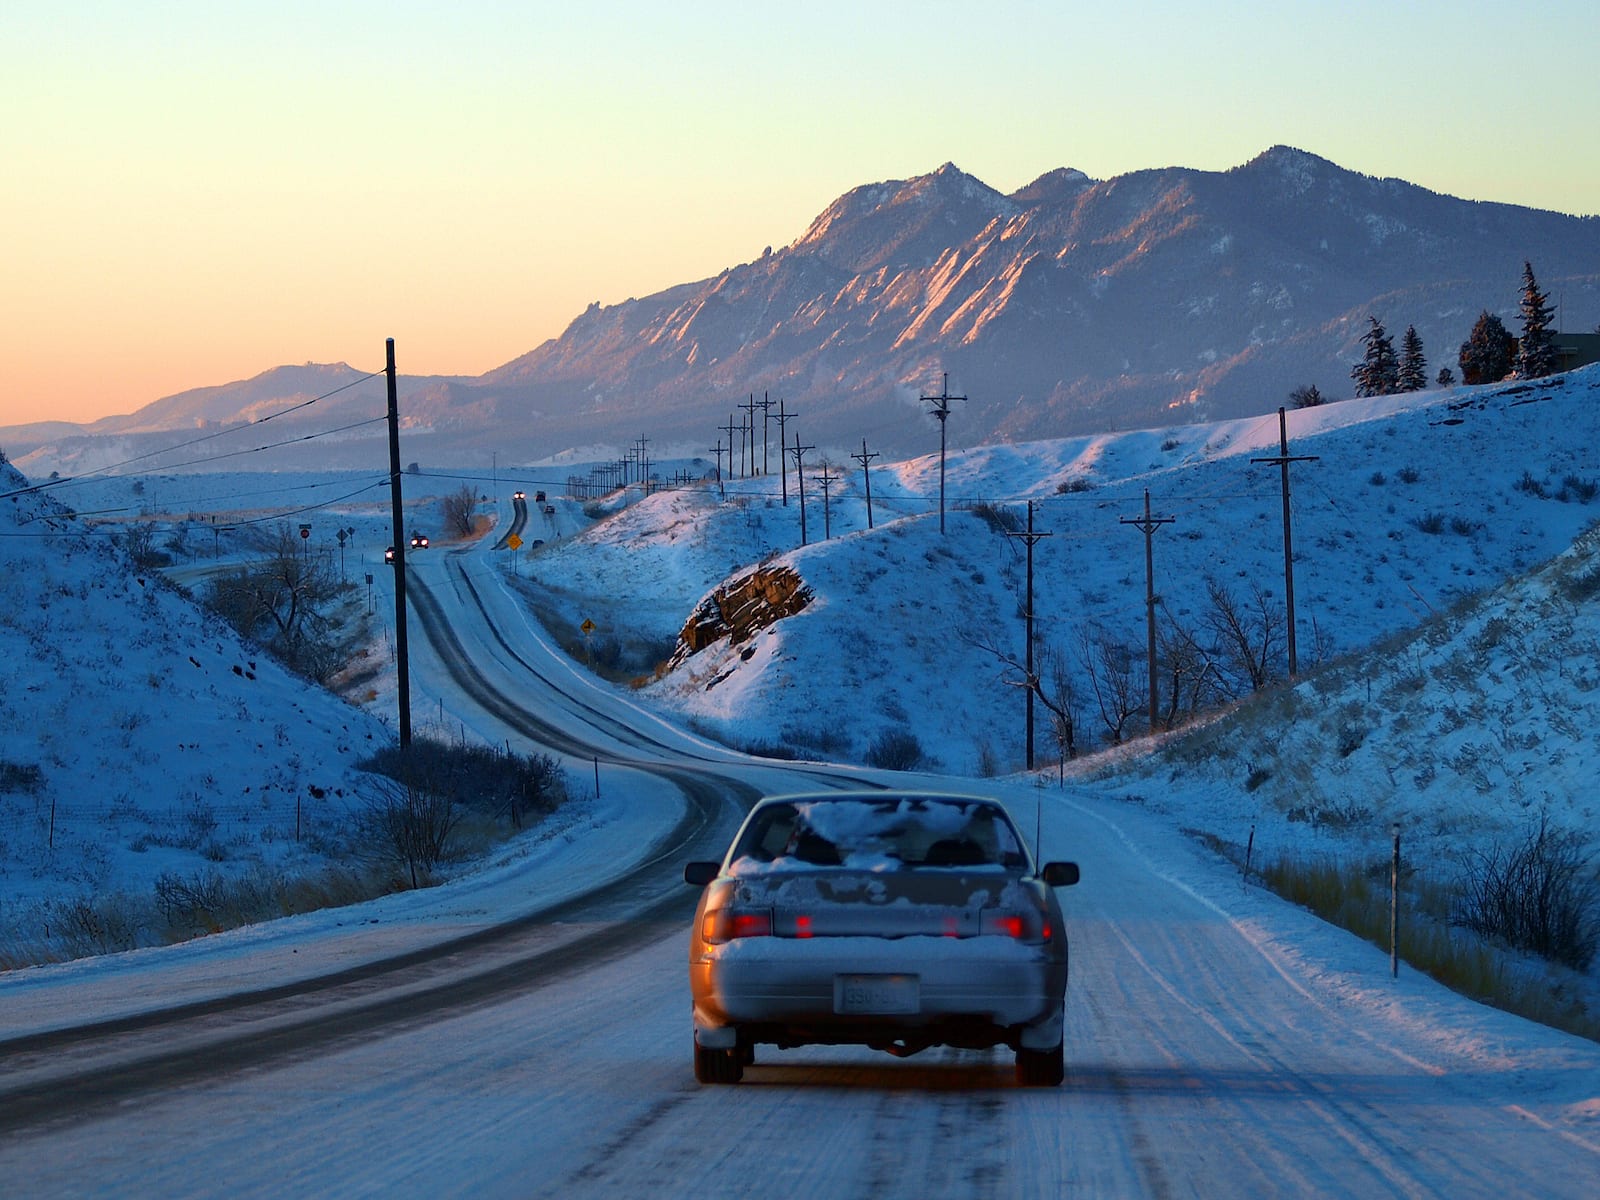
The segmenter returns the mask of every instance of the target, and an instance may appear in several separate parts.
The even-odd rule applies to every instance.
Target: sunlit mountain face
[[[1013,441],[1273,412],[1296,386],[1313,385],[1330,400],[1346,396],[1370,315],[1396,335],[1413,325],[1422,339],[1430,378],[1449,365],[1481,310],[1498,313],[1514,328],[1523,262],[1532,262],[1570,331],[1600,323],[1600,220],[1447,197],[1399,180],[1364,177],[1300,150],[1277,146],[1233,171],[1147,170],[1099,182],[1061,168],[1006,196],[948,163],[926,176],[859,187],[836,199],[794,243],[701,281],[580,314],[561,336],[478,378],[401,378],[400,417],[416,453],[435,460],[554,455],[569,447],[627,446],[644,436],[661,452],[709,452],[740,403],[782,400],[807,443],[911,454],[937,442],[938,429],[921,398],[949,387],[967,400],[953,409],[946,431],[960,445]],[[344,367],[282,368],[242,383],[196,390],[84,429],[97,438],[255,419],[279,401],[300,401],[361,379],[361,369]],[[13,459],[34,472],[136,451],[137,439],[109,448],[63,437],[59,425],[44,436],[0,430]],[[358,466],[382,459],[380,426],[297,449],[299,466]],[[356,383],[306,412],[306,422],[383,415],[382,377]],[[29,463],[27,453],[45,443],[52,449]]]

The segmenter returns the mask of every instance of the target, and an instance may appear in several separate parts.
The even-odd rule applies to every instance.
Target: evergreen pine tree
[[[1457,358],[1463,382],[1469,384],[1498,383],[1509,374],[1512,364],[1512,339],[1499,317],[1484,309],[1475,323],[1467,341],[1462,344]]]
[[[1362,397],[1392,394],[1399,389],[1399,366],[1392,340],[1376,317],[1371,316],[1369,329],[1361,339],[1366,348],[1364,360],[1352,367],[1351,376],[1356,386],[1356,395]]]
[[[1408,326],[1403,337],[1398,377],[1398,391],[1409,392],[1424,390],[1427,386],[1426,363],[1421,339],[1413,326]]]
[[[1289,394],[1290,402],[1297,408],[1305,408],[1319,406],[1324,403],[1324,398],[1317,387],[1313,384],[1296,386]]]
[[[1523,378],[1539,378],[1554,373],[1558,362],[1551,327],[1553,309],[1548,303],[1548,295],[1540,290],[1529,262],[1525,262],[1520,313],[1522,332],[1516,366],[1518,375]]]
[[[1440,369],[1436,378],[1437,384],[1441,387],[1452,387],[1455,381],[1454,374],[1450,367],[1446,366]]]

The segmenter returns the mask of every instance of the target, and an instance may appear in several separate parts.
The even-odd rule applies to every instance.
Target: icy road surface
[[[1065,1087],[1027,1091],[1012,1084],[1010,1052],[929,1052],[905,1061],[847,1047],[759,1053],[740,1086],[700,1087],[692,1080],[685,930],[693,889],[665,890],[666,869],[641,876],[640,887],[559,909],[493,951],[328,999],[292,998],[268,1017],[229,1012],[117,1034],[86,1050],[0,1054],[0,1177],[5,1195],[852,1196],[1513,1196],[1593,1197],[1600,1179],[1600,1047],[1468,1003],[1405,970],[1392,982],[1385,955],[1250,887],[1147,814],[1092,795],[987,784],[1030,830],[1040,799],[1045,856],[1079,860],[1085,882],[1063,894],[1072,942]],[[373,925],[344,914],[162,951],[24,973],[0,986],[0,1041],[99,1017],[127,1016],[181,997],[224,995],[232,975],[260,988],[260,963],[305,958],[318,970],[373,959],[576,892],[573,876],[606,863],[635,867],[647,841],[697,801],[671,797],[671,779],[703,780],[722,796],[820,785],[818,773],[746,764],[645,721],[645,738],[627,732],[628,702],[539,658],[535,634],[495,597],[477,610],[439,567],[429,589],[475,663],[485,652],[485,610],[504,636],[483,674],[507,685],[559,689],[538,711],[578,744],[606,746],[617,791],[573,844],[572,857],[551,850],[454,891],[391,900]],[[79,1066],[74,1103],[30,1110],[19,1095]],[[500,714],[429,675],[468,726],[494,737]],[[333,1015],[313,1026],[302,1009]],[[645,767],[670,763],[666,782]]]

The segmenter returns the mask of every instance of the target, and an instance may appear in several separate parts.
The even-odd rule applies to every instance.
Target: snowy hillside
[[[837,468],[826,542],[814,480],[806,498],[809,545],[801,548],[794,477],[785,508],[773,477],[729,483],[727,500],[700,491],[657,494],[578,540],[544,549],[530,561],[531,574],[565,590],[616,598],[622,572],[640,583],[626,617],[648,638],[671,637],[700,596],[769,553],[794,566],[818,598],[807,610],[764,631],[745,646],[707,648],[645,691],[652,700],[740,745],[829,746],[857,758],[883,729],[909,728],[945,771],[972,773],[988,758],[1006,771],[1021,766],[1023,702],[987,645],[1021,656],[1024,550],[983,508],[1004,508],[1020,530],[1031,498],[1036,531],[1050,534],[1034,548],[1036,638],[1074,660],[1082,630],[1093,626],[1142,656],[1145,612],[1144,538],[1128,521],[1141,516],[1146,488],[1155,516],[1173,519],[1155,533],[1152,548],[1161,624],[1199,625],[1208,613],[1208,579],[1243,600],[1258,598],[1280,613],[1284,594],[1280,471],[1261,460],[1280,450],[1276,415],[1255,420],[971,451],[948,460],[946,535],[938,530],[936,456],[873,471],[874,530],[868,532],[862,472]],[[1600,417],[1600,373],[1591,370],[1534,384],[1451,390],[1333,404],[1287,414],[1290,454],[1316,459],[1291,465],[1298,647],[1302,670],[1442,616],[1458,602],[1560,554],[1600,515],[1594,450]],[[1080,749],[1113,741],[1082,670],[1076,671]],[[1283,677],[1281,639],[1269,667]]]
[[[484,491],[549,488],[554,510],[518,555],[463,542],[477,577],[499,577],[569,647],[622,643],[641,657],[631,700],[739,748],[861,762],[886,732],[914,737],[929,770],[956,777],[1022,769],[1023,696],[998,655],[1022,656],[1025,552],[1015,537],[1034,501],[1037,643],[1071,665],[1079,752],[1070,774],[1235,844],[1256,824],[1265,838],[1300,844],[1357,819],[1377,829],[1396,819],[1446,853],[1465,834],[1514,828],[1536,810],[1574,827],[1593,819],[1583,782],[1596,776],[1593,536],[1600,471],[1600,368],[1541,381],[1336,403],[1286,415],[1291,465],[1299,655],[1306,681],[1243,700],[1236,713],[1170,737],[1152,758],[1141,740],[1114,754],[1081,655],[1086,628],[1142,655],[1145,605],[1143,501],[1163,520],[1152,540],[1160,628],[1203,626],[1212,585],[1279,610],[1283,595],[1279,467],[1278,417],[954,452],[947,463],[946,533],[939,533],[937,456],[872,466],[870,530],[862,468],[847,460],[806,462],[804,547],[799,482],[793,471],[586,504],[559,494],[573,463],[530,464],[499,476],[409,477],[410,519],[428,527],[437,495],[471,477]],[[12,929],[41,902],[147,887],[161,871],[312,867],[323,861],[316,823],[351,794],[353,763],[387,735],[395,694],[385,612],[393,599],[380,561],[388,508],[372,477],[201,476],[87,479],[70,491],[78,510],[127,509],[130,493],[189,550],[175,573],[199,577],[220,541],[224,560],[248,551],[209,531],[207,504],[229,521],[312,504],[319,553],[331,554],[330,525],[350,523],[352,576],[370,572],[375,650],[356,710],[291,678],[121,556],[107,527],[86,528],[7,469],[0,745],[0,856]],[[760,564],[793,566],[813,597],[807,607],[736,646],[717,642],[652,680],[688,616],[708,592]],[[414,678],[417,721],[457,732],[454,692]],[[1041,780],[1054,780],[1056,752],[1042,708],[1036,726]],[[824,507],[818,472],[835,475]],[[506,495],[484,513],[508,517]],[[1282,678],[1281,639],[1269,666]],[[1142,711],[1123,730],[1142,737]]]
[[[154,572],[136,570],[107,527],[89,527],[47,496],[27,490],[27,481],[8,465],[0,465],[0,876],[6,898],[0,912],[0,959],[10,938],[39,936],[51,917],[40,901],[63,904],[127,887],[144,894],[159,873],[311,867],[325,861],[319,831],[341,819],[354,790],[356,761],[391,739],[379,720],[290,674],[202,612]]]

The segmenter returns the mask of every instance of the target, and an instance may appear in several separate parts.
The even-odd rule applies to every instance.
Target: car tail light
[[[1014,940],[1035,944],[1048,941],[1052,935],[1047,915],[1040,910],[1020,909],[1011,910],[987,909],[983,913],[981,925],[982,932],[987,935],[1008,937]]]
[[[725,907],[705,912],[702,924],[702,939],[709,943],[723,943],[741,938],[771,936],[773,932],[772,913],[770,909],[748,909]]]

